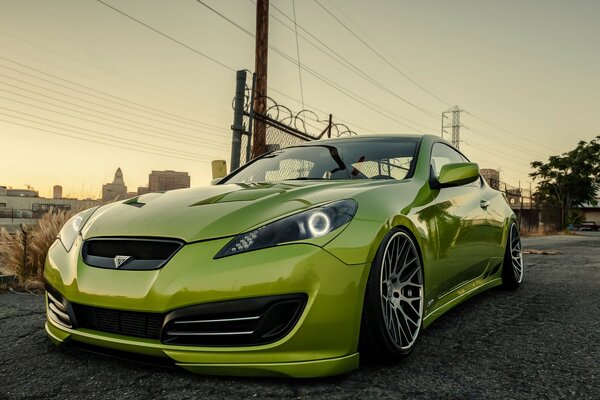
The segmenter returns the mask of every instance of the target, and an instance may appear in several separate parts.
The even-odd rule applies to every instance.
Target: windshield
[[[400,180],[406,178],[410,170],[414,158],[418,139],[392,139],[350,140],[338,143],[327,142],[288,148],[272,152],[256,160],[229,177],[224,179],[222,183],[274,182],[288,180],[336,180],[359,179],[391,179]]]

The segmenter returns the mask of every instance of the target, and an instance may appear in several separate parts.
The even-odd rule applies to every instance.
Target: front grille
[[[307,296],[303,294],[293,294],[291,295],[269,296],[210,303],[178,309],[167,315],[162,333],[162,342],[169,344],[209,346],[246,346],[266,344],[279,340],[292,330],[300,316],[306,303]]]
[[[181,240],[169,239],[124,238],[123,238],[93,238],[85,241],[82,250],[82,257],[84,262],[93,267],[127,270],[150,270],[159,269],[167,263],[184,244]]]
[[[159,339],[164,319],[164,314],[158,313],[135,312],[72,304],[77,323],[77,327],[129,336],[153,339]]]

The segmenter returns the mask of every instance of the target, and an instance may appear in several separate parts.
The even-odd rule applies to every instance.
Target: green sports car
[[[147,194],[81,212],[66,224],[49,252],[45,268],[47,312],[46,332],[54,343],[69,342],[106,353],[117,352],[165,360],[196,373],[232,375],[316,377],[345,373],[359,367],[359,356],[392,362],[406,356],[414,349],[423,330],[446,311],[475,294],[499,284],[514,290],[523,279],[523,266],[517,221],[503,194],[490,188],[479,174],[479,167],[442,139],[429,135],[374,135],[312,142],[267,153],[231,173],[213,186]]]

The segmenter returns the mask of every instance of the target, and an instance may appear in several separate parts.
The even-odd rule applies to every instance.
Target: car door
[[[461,186],[444,188],[434,191],[434,197],[431,206],[435,208],[435,225],[438,248],[437,259],[432,263],[435,270],[433,275],[435,291],[438,297],[454,291],[467,282],[481,275],[485,272],[489,259],[489,217],[486,210],[487,204],[482,197],[484,188],[481,181],[477,181]],[[430,160],[430,166],[431,174],[435,177],[439,176],[442,166],[451,163],[469,162],[461,153],[443,142],[434,143]]]

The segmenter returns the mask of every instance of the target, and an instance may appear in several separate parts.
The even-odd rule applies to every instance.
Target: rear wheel
[[[523,279],[524,268],[519,230],[517,224],[513,222],[510,226],[508,236],[503,267],[502,276],[503,286],[508,289],[517,289]]]
[[[417,343],[422,326],[423,307],[424,301],[423,270],[418,251],[414,242],[408,234],[401,230],[393,230],[386,236],[379,249],[369,275],[365,296],[362,320],[360,349],[363,356],[379,361],[395,361],[411,353]]]

